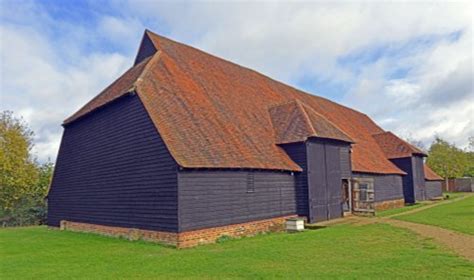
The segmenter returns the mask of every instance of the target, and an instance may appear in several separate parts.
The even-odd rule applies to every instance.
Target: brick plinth
[[[161,243],[162,244],[176,246],[178,242],[178,233],[156,231],[130,228],[107,226],[94,224],[82,223],[62,220],[60,226],[61,230],[66,230],[78,232],[85,232],[92,233],[109,236],[126,238],[130,240],[142,240]]]
[[[275,218],[217,227],[177,233],[157,231],[118,227],[82,223],[62,220],[60,228],[63,230],[82,232],[87,232],[110,236],[126,238],[130,240],[144,240],[174,246],[180,248],[187,248],[202,244],[215,243],[220,237],[225,236],[235,238],[246,236],[252,236],[260,233],[282,231],[285,229],[285,220],[296,216],[291,216],[279,217]]]
[[[286,219],[297,216],[293,215],[291,216],[287,216],[244,223],[231,225],[212,228],[179,233],[179,246],[177,247],[184,248],[191,247],[202,244],[214,243],[220,236],[227,236],[235,238],[246,236],[252,236],[259,233],[283,231],[285,228],[285,223]]]
[[[390,209],[403,207],[405,204],[404,199],[398,199],[394,200],[390,200],[386,201],[376,202],[374,206],[375,210],[378,211],[386,210]]]

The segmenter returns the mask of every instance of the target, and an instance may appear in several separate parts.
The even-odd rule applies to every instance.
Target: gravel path
[[[425,237],[430,238],[450,249],[459,255],[473,262],[474,262],[474,236],[469,235],[431,225],[427,225],[404,221],[392,219],[392,217],[406,215],[414,213],[442,205],[462,200],[474,195],[474,194],[467,194],[462,197],[429,204],[412,210],[385,217],[370,217],[352,216],[320,223],[317,224],[323,226],[328,226],[336,224],[353,224],[359,226],[376,223],[386,223],[396,227],[407,229]]]
[[[447,247],[451,249],[461,256],[462,256],[474,262],[474,237],[469,235],[445,229],[435,226],[420,224],[398,220],[392,219],[384,219],[382,222],[401,228],[404,228],[413,231],[418,234],[425,237],[432,238],[436,242],[442,244]]]

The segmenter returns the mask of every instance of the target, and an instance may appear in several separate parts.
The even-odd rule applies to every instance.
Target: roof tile
[[[443,181],[444,179],[432,170],[428,165],[424,164],[424,168],[425,180],[430,181]]]
[[[373,136],[376,141],[380,147],[384,152],[387,158],[391,159],[409,157],[413,155],[417,155],[426,156],[426,154],[422,151],[416,147],[401,139],[395,135],[391,132],[381,132],[383,133],[374,134]]]
[[[275,133],[268,109],[272,107],[296,100],[301,103],[310,120],[298,125],[295,137],[299,140],[300,134],[312,133],[310,125],[316,134],[353,140],[352,166],[354,171],[359,172],[398,174],[405,174],[388,160],[371,134],[385,132],[366,115],[323,98],[305,93],[252,70],[227,61],[185,45],[146,31],[144,36],[148,36],[158,51],[153,56],[134,67],[122,77],[92,101],[67,121],[72,121],[79,115],[89,112],[119,96],[121,91],[126,91],[130,85],[134,85],[137,93],[169,150],[180,166],[192,168],[253,168],[298,171],[302,169],[275,143]],[[302,116],[298,113],[294,117],[299,120]],[[128,82],[133,78],[137,79],[134,83]]]

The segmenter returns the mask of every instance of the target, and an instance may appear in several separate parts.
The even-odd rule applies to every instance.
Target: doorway
[[[342,179],[342,207],[344,216],[349,214],[352,213],[352,196],[351,183],[349,179]]]

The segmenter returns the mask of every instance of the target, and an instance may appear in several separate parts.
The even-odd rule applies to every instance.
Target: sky
[[[10,110],[25,120],[35,132],[35,146],[33,151],[40,162],[56,159],[63,129],[62,122],[132,66],[143,33],[146,28],[156,33],[190,45],[257,71],[307,92],[324,97],[366,113],[386,130],[392,131],[404,138],[418,141],[427,147],[437,135],[461,147],[467,147],[469,137],[474,135],[473,46],[473,6],[470,1],[444,2],[305,1],[269,1],[261,2],[239,1],[218,1],[198,2],[121,0],[113,1],[44,1],[0,0],[0,110]]]

